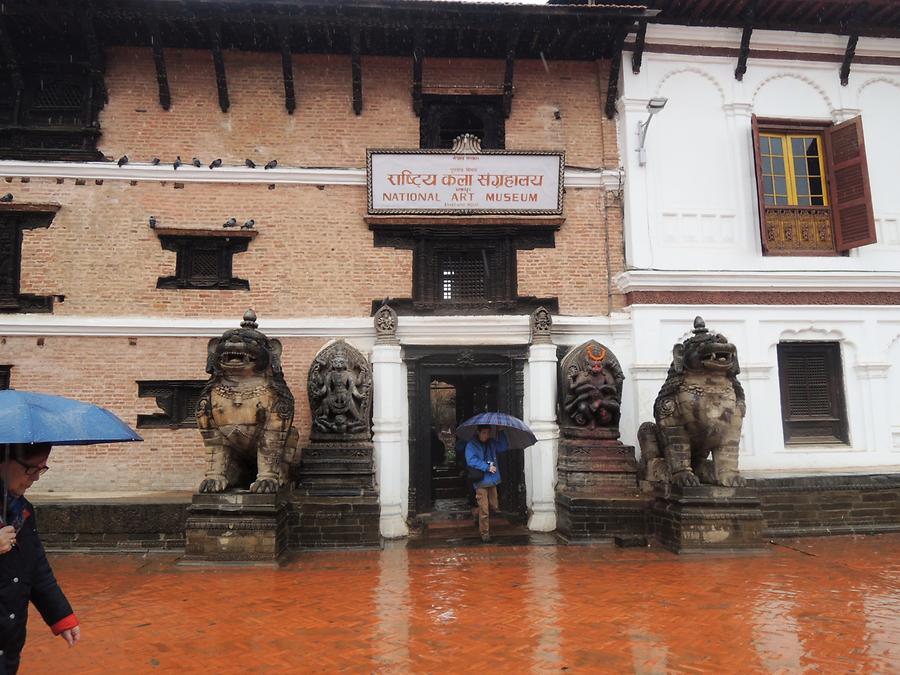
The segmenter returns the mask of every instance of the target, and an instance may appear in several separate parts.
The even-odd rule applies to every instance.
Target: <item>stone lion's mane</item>
[[[268,364],[264,372],[269,384],[275,392],[277,398],[274,410],[283,420],[292,416],[294,408],[294,398],[286,383],[281,365],[280,359],[273,348],[269,338],[253,329],[242,328],[226,332],[216,343],[216,349],[209,351],[207,360],[206,371],[211,375],[201,392],[200,399],[208,399],[212,391],[223,377],[223,370],[218,362],[218,347],[223,341],[238,335],[243,342],[255,341],[261,342],[268,357]]]

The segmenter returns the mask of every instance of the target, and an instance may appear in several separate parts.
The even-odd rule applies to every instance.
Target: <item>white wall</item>
[[[690,335],[694,315],[701,314],[710,330],[724,334],[737,347],[741,372],[739,376],[747,397],[747,412],[742,435],[740,465],[743,471],[791,471],[900,466],[900,312],[887,312],[881,307],[857,307],[851,311],[839,306],[735,306],[636,305],[632,307],[635,360],[630,369],[627,407],[637,410],[639,421],[652,421],[652,406],[670,363],[672,346]],[[850,442],[846,445],[784,445],[776,348],[780,341],[830,341],[840,343]]]
[[[733,78],[737,58],[644,53],[641,73],[633,75],[628,51],[625,56],[619,130],[626,181],[626,250],[628,266],[641,269],[687,270],[696,269],[753,270],[872,270],[893,273],[900,271],[900,190],[896,189],[900,165],[900,135],[896,122],[900,108],[900,66],[853,64],[848,87],[839,85],[839,63],[751,58],[742,83]],[[848,257],[764,257],[761,252],[750,126],[751,115],[840,122],[862,114],[879,243],[853,250]],[[647,44],[676,44],[739,47],[741,30],[655,26],[648,27]],[[751,48],[843,54],[847,37],[755,31]],[[647,119],[646,100],[656,96],[668,97],[668,105],[651,122],[646,141],[647,165],[640,167],[636,155],[638,122]],[[900,40],[862,39],[856,54],[900,57]]]
[[[616,279],[622,291],[827,291],[900,291],[900,130],[900,67],[854,63],[847,87],[839,85],[839,62],[751,58],[742,83],[734,79],[737,58],[644,52],[641,73],[632,74],[630,53],[625,54],[619,132],[626,182],[625,242],[628,271]],[[635,305],[631,306],[634,358],[627,369],[626,406],[637,416],[627,430],[652,417],[652,405],[670,363],[672,345],[690,334],[694,315],[703,315],[710,329],[724,334],[737,346],[748,407],[741,447],[741,469],[750,473],[900,467],[900,308],[887,305]],[[857,249],[845,257],[766,257],[761,250],[751,132],[751,115],[840,122],[862,114],[879,243]],[[783,439],[776,348],[779,341],[818,340],[840,342],[850,441],[847,445],[786,446]],[[751,48],[843,56],[847,36],[754,31]],[[741,30],[650,25],[646,44],[739,48]],[[666,96],[669,102],[648,127],[646,166],[640,166],[636,155],[638,122],[646,119],[648,98]],[[856,55],[900,57],[900,40],[860,39]]]

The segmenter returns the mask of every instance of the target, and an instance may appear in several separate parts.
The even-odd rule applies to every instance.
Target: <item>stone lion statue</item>
[[[666,379],[655,401],[654,408],[655,423],[646,422],[639,427],[638,435],[645,478],[650,481],[662,481],[681,486],[695,486],[701,483],[733,487],[745,485],[738,471],[739,438],[746,409],[744,392],[736,377],[739,372],[736,349],[723,335],[710,333],[699,315],[694,322],[693,336],[673,346],[673,359]]]
[[[250,492],[263,493],[276,492],[287,480],[290,465],[297,461],[298,432],[292,425],[294,413],[294,399],[286,384],[281,367],[282,344],[276,339],[269,338],[257,329],[256,314],[248,309],[239,329],[228,330],[220,337],[209,340],[206,372],[211,376],[201,393],[197,415],[199,429],[209,453],[209,464],[204,478],[199,487],[200,493],[218,493],[234,487],[249,487]]]

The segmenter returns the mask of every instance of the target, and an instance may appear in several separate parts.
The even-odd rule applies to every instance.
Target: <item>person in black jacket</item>
[[[80,638],[80,627],[71,607],[55,578],[38,534],[33,507],[23,496],[26,490],[48,470],[47,461],[51,447],[46,445],[9,445],[9,460],[0,463],[0,479],[5,481],[7,501],[0,517],[5,519],[0,528],[0,675],[14,675],[18,670],[20,654],[25,642],[28,605],[30,600],[34,604],[54,634],[61,635],[71,648]],[[0,461],[5,456],[0,445]],[[5,492],[0,488],[0,504]]]

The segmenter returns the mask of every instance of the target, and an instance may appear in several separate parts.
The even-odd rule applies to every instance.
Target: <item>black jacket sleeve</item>
[[[37,532],[37,526],[32,507],[32,513],[30,525],[33,529],[33,577],[31,593],[31,600],[49,627],[74,613],[72,608],[58,584],[46,555],[44,548]]]

